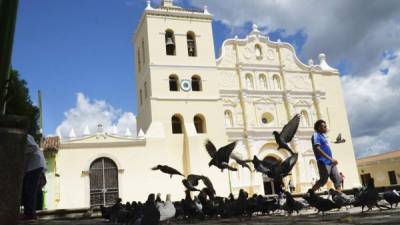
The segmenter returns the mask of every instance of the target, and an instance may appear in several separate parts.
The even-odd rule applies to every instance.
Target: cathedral
[[[52,209],[86,208],[112,204],[118,196],[125,201],[139,200],[144,201],[149,193],[171,194],[173,200],[180,200],[184,195],[183,176],[172,177],[150,169],[159,164],[174,167],[185,175],[192,174],[206,175],[212,180],[218,196],[226,196],[230,193],[237,194],[240,189],[259,194],[275,194],[276,185],[270,178],[237,165],[231,160],[231,165],[239,171],[222,171],[207,164],[211,160],[203,144],[208,138],[218,147],[237,140],[234,154],[244,159],[252,159],[254,155],[261,159],[282,161],[288,157],[288,152],[277,149],[272,132],[279,131],[296,114],[301,114],[301,123],[298,131],[290,146],[299,156],[298,161],[291,174],[285,180],[286,185],[290,180],[295,186],[295,192],[305,192],[318,178],[318,171],[310,140],[314,122],[319,119],[325,119],[330,130],[328,134],[334,156],[339,162],[338,168],[346,177],[344,184],[345,189],[360,185],[338,70],[329,66],[325,55],[321,53],[317,64],[310,60],[306,65],[299,60],[292,45],[278,40],[273,42],[253,25],[250,33],[243,38],[236,37],[223,41],[219,56],[215,57],[212,23],[213,16],[206,7],[202,10],[185,9],[174,4],[172,0],[163,0],[159,6],[152,6],[149,0],[132,38],[134,49],[136,69],[137,111],[137,135],[130,137],[104,132],[100,124],[96,133],[70,138],[50,137],[45,140],[43,146],[48,165],[47,177],[48,183],[45,188],[45,208]],[[346,139],[346,143],[333,143],[339,132]]]

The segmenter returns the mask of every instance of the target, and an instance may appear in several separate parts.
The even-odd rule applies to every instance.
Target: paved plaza
[[[353,209],[329,212],[324,215],[318,215],[312,210],[306,212],[299,215],[289,216],[280,215],[264,216],[255,216],[250,219],[244,219],[240,220],[235,218],[229,219],[195,221],[190,224],[201,225],[227,225],[231,224],[250,225],[269,224],[267,225],[296,224],[312,225],[349,224],[373,224],[396,225],[400,225],[400,208],[387,210],[376,210],[365,213],[361,213],[359,208],[353,208]],[[58,220],[40,220],[33,222],[23,222],[20,224],[39,225],[97,225],[99,224],[104,225],[108,224],[112,225],[112,223],[100,218],[94,219],[80,219]],[[169,224],[188,224],[188,222],[182,221],[173,221]]]

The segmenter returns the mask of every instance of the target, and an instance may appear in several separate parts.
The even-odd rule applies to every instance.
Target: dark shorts
[[[341,187],[341,177],[338,171],[337,166],[331,165],[325,165],[321,163],[318,162],[318,167],[320,179],[317,181],[321,187],[325,185],[328,179],[329,177],[333,183],[336,189]]]

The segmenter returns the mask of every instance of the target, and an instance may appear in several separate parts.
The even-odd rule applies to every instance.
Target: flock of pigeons
[[[280,133],[276,131],[273,132],[279,150],[286,149],[291,155],[282,162],[265,159],[261,160],[254,156],[252,160],[245,160],[232,153],[236,145],[236,141],[217,149],[210,140],[206,140],[205,147],[211,159],[208,165],[218,167],[221,171],[225,170],[238,171],[229,165],[229,160],[233,159],[240,165],[251,170],[251,163],[255,170],[271,178],[278,184],[279,190],[277,190],[278,196],[268,197],[254,194],[251,198],[244,190],[240,190],[238,197],[234,198],[232,194],[227,198],[217,196],[211,180],[207,176],[192,174],[185,176],[177,170],[166,165],[157,165],[151,170],[158,170],[171,176],[176,175],[184,177],[182,183],[186,189],[185,198],[180,201],[172,202],[168,194],[164,202],[159,195],[150,194],[145,203],[137,202],[122,204],[120,199],[111,207],[101,206],[101,213],[104,218],[116,223],[132,225],[155,225],[171,219],[184,219],[190,221],[194,219],[217,218],[227,218],[234,217],[241,218],[259,214],[268,214],[278,212],[285,212],[290,215],[301,210],[312,207],[322,213],[335,209],[361,206],[363,211],[366,206],[370,211],[373,207],[385,208],[389,206],[377,204],[383,199],[389,203],[390,207],[397,206],[400,201],[400,196],[396,189],[380,193],[375,189],[373,179],[370,180],[367,186],[361,189],[353,189],[353,197],[331,189],[327,199],[314,193],[311,189],[299,200],[295,200],[290,193],[282,189],[283,178],[289,175],[297,161],[298,155],[292,151],[289,145],[297,130],[300,122],[300,115],[297,114],[285,125]],[[198,189],[199,182],[204,184],[204,188]],[[193,199],[191,192],[198,192]],[[344,139],[337,142],[344,142]]]

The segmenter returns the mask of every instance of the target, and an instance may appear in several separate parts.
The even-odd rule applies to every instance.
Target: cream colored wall
[[[365,163],[358,163],[358,172],[360,175],[370,173],[372,178],[374,178],[375,184],[377,186],[390,186],[390,182],[388,174],[389,171],[395,171],[396,177],[398,184],[400,183],[400,158],[390,158],[388,159]]]
[[[100,157],[107,157],[113,160],[117,165],[120,172],[118,173],[119,183],[119,196],[125,201],[144,201],[149,193],[161,193],[164,197],[167,193],[172,195],[173,200],[179,200],[184,197],[184,188],[181,182],[183,178],[179,176],[170,179],[168,175],[164,174],[159,171],[153,171],[149,169],[158,164],[164,164],[169,165],[183,172],[182,158],[183,154],[182,144],[183,142],[183,135],[179,134],[171,136],[167,139],[158,138],[147,139],[145,144],[139,139],[140,144],[134,144],[135,141],[116,140],[107,136],[106,139],[92,139],[98,141],[92,147],[88,147],[87,140],[74,142],[74,146],[64,143],[58,153],[57,160],[58,165],[56,173],[60,174],[59,180],[60,196],[59,203],[54,200],[53,208],[63,209],[70,208],[90,207],[90,186],[88,171],[91,163],[96,159]],[[208,168],[207,162],[209,158],[203,146],[205,135],[200,135],[191,138],[190,156],[192,172],[198,174],[203,174],[209,176],[213,183],[218,193],[226,195],[229,193],[228,186],[229,182],[226,172],[222,173],[216,168]],[[114,147],[103,147],[110,144],[116,146],[120,145],[121,141],[126,146]],[[221,144],[219,140],[214,140],[217,145]],[[78,143],[83,144],[81,148]]]

